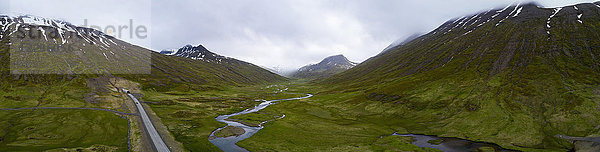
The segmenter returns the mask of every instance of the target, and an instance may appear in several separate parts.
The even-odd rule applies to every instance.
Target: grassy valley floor
[[[200,91],[186,90],[188,91],[177,91],[175,90],[166,92],[150,91],[145,91],[142,100],[147,103],[152,109],[161,119],[163,123],[178,142],[182,143],[185,149],[191,151],[220,151],[220,149],[209,142],[208,138],[215,129],[222,127],[226,125],[215,120],[218,115],[229,114],[241,111],[255,106],[265,100],[281,99],[305,96],[296,92],[292,91],[283,91],[286,87],[287,83],[283,83],[278,85],[261,85],[242,87],[229,87],[217,89]],[[257,121],[248,121],[247,123],[257,123]],[[251,120],[260,120],[261,118]]]
[[[214,130],[226,125],[215,120],[215,116],[238,112],[256,105],[264,100],[281,99],[303,96],[308,93],[319,94],[312,98],[290,101],[284,101],[257,112],[245,115],[236,116],[229,119],[251,125],[257,125],[261,122],[268,121],[264,124],[265,128],[250,138],[242,141],[237,144],[251,151],[402,151],[439,151],[431,148],[421,148],[411,144],[412,137],[388,136],[395,132],[402,133],[408,133],[405,129],[391,125],[382,125],[385,120],[362,120],[360,117],[344,111],[353,109],[342,101],[356,97],[355,93],[329,94],[329,95],[317,93],[325,89],[313,85],[309,85],[305,82],[292,82],[269,86],[260,86],[223,88],[222,90],[197,92],[192,91],[186,92],[177,91],[167,92],[157,92],[147,91],[144,98],[150,105],[177,140],[182,143],[187,150],[194,151],[221,151],[209,142],[208,137]],[[284,115],[284,119],[279,119]]]
[[[119,92],[98,88],[110,88],[101,84],[90,88],[84,84],[94,79],[74,78],[70,81],[53,81],[54,79],[43,79],[36,83],[32,83],[22,80],[0,81],[0,119],[0,151],[118,151],[128,151],[128,120],[123,113],[130,113],[122,108],[123,101]]]
[[[251,151],[439,151],[435,149],[425,148],[421,148],[411,144],[411,137],[389,136],[395,132],[402,133],[408,133],[404,128],[387,125],[383,125],[377,123],[378,120],[363,120],[356,115],[350,115],[347,111],[351,111],[353,107],[349,107],[342,102],[356,96],[352,93],[338,94],[331,94],[329,95],[317,93],[314,97],[292,102],[285,102],[271,106],[260,112],[265,113],[279,113],[287,115],[284,119],[269,122],[265,124],[265,128],[260,131],[253,136],[237,144]],[[324,90],[316,86],[311,86],[304,84],[297,84],[289,90],[299,91],[302,90],[309,90],[313,91]]]
[[[251,126],[257,126],[264,121],[264,128],[249,138],[241,141],[238,145],[251,151],[439,151],[431,148],[421,148],[411,144],[412,137],[389,136],[394,133],[403,134],[421,134],[434,135],[495,143],[506,148],[527,151],[566,151],[573,146],[570,142],[557,139],[543,139],[535,126],[529,126],[533,121],[527,121],[526,116],[513,113],[508,120],[502,115],[503,110],[492,102],[482,102],[476,111],[448,111],[441,108],[416,108],[414,103],[374,101],[362,90],[335,90],[328,86],[313,84],[303,81],[292,81],[273,85],[260,85],[240,87],[225,87],[199,91],[189,90],[156,91],[152,89],[139,90],[143,93],[141,101],[148,105],[157,116],[177,142],[181,143],[186,151],[221,151],[218,147],[209,142],[209,135],[216,129],[227,125],[214,120],[219,115],[235,113],[255,106],[264,100],[283,99],[304,96],[308,93],[315,95],[311,98],[289,101],[283,101],[254,113],[229,118]],[[72,151],[76,150],[105,151],[127,151],[127,120],[111,112],[94,110],[38,109],[18,111],[0,111],[0,116],[7,119],[0,120],[0,151]],[[3,102],[5,108],[34,107],[38,104],[42,107],[97,107],[120,111],[121,107],[114,103],[91,103],[74,99],[93,91],[84,86],[71,85],[65,88],[41,88],[37,92],[48,92],[39,104],[30,93],[37,93],[34,87],[13,88],[2,97],[11,102]],[[544,148],[521,146],[515,143],[530,140],[551,140],[564,145]],[[134,132],[132,138],[133,150],[139,150],[136,139],[141,137]],[[113,92],[97,93],[99,97],[113,96],[116,100],[118,93]],[[426,107],[437,107],[437,103],[432,103]],[[564,124],[554,124],[557,128]],[[77,93],[71,90],[84,90]]]
[[[482,104],[479,110],[473,111],[458,112],[450,114],[439,109],[413,109],[409,104],[374,101],[368,100],[364,92],[355,90],[335,92],[326,86],[314,85],[306,83],[298,83],[290,85],[290,90],[297,92],[314,93],[315,97],[291,102],[284,102],[270,106],[259,113],[237,116],[246,120],[263,120],[267,114],[286,114],[285,118],[266,123],[264,128],[253,136],[237,144],[251,151],[436,151],[436,149],[420,148],[410,144],[410,137],[402,137],[388,136],[394,133],[403,134],[424,134],[458,138],[497,144],[505,148],[523,151],[568,151],[575,146],[564,139],[546,139],[540,135],[545,134],[558,134],[558,132],[552,132],[540,133],[535,126],[530,126],[534,121],[528,121],[525,115],[512,114],[511,119],[506,119],[502,116],[503,110],[492,102],[488,105]],[[519,144],[529,140],[537,141],[542,139],[546,142],[558,143],[562,146],[551,146],[544,148],[537,146],[523,146]],[[554,124],[558,126],[564,124]]]

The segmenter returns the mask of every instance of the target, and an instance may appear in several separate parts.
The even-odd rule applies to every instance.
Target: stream
[[[308,94],[303,97],[284,99],[273,100],[265,101],[261,103],[253,108],[247,109],[241,112],[225,115],[221,115],[215,118],[217,121],[222,122],[228,124],[227,126],[232,126],[241,128],[245,130],[245,133],[239,136],[232,136],[223,138],[219,137],[212,139],[209,138],[209,141],[218,147],[222,150],[226,152],[249,152],[245,149],[236,145],[236,143],[253,135],[257,132],[264,127],[261,124],[259,127],[255,127],[247,126],[243,124],[237,122],[225,120],[230,117],[240,115],[257,112],[271,105],[275,104],[280,101],[286,101],[303,99],[312,97],[312,94]],[[221,127],[223,128],[219,128],[211,133],[210,137],[214,137],[214,133],[226,127]],[[282,115],[284,116],[280,118],[282,118],[286,115]]]
[[[446,152],[465,152],[476,151],[482,147],[486,147],[494,149],[494,151],[499,152],[513,152],[517,151],[503,148],[498,145],[491,143],[479,142],[462,139],[457,138],[443,137],[430,136],[426,135],[404,134],[398,134],[394,133],[393,135],[402,136],[408,136],[413,137],[414,141],[411,143],[419,147],[434,148]],[[427,142],[431,140],[442,140],[441,144],[434,144]]]

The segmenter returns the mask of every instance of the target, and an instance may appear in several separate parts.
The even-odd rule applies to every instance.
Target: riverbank
[[[233,126],[228,126],[220,130],[216,131],[215,130],[214,136],[212,136],[208,139],[211,140],[218,138],[222,138],[235,136],[239,136],[244,134],[245,132],[246,131],[242,128]]]

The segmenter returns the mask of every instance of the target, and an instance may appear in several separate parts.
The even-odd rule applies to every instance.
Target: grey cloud
[[[450,19],[508,5],[518,0],[367,0],[205,0],[151,0],[151,13],[142,15],[151,15],[152,44],[142,44],[132,40],[131,42],[158,51],[168,48],[178,48],[187,44],[197,45],[202,44],[214,52],[268,67],[297,68],[310,63],[315,63],[329,55],[344,54],[351,60],[359,62],[377,54],[384,48],[395,40],[407,37],[415,33],[426,33]],[[80,0],[12,0],[13,3],[32,3],[36,6],[13,11],[47,17],[63,18],[69,21],[85,18],[99,22],[127,19],[123,16],[140,15],[136,11],[145,11],[144,7],[127,5],[125,8],[113,5],[101,5],[99,4],[124,3],[119,0],[91,0],[90,5],[81,6]],[[550,7],[593,1],[589,0],[538,0],[539,4]],[[121,14],[112,12],[114,9],[127,11]],[[141,3],[150,3],[149,0],[132,0]],[[58,8],[62,11],[53,10]],[[23,7],[28,5],[18,5]]]

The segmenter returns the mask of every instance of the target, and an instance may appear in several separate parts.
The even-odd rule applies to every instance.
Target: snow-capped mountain
[[[32,36],[29,38],[43,38],[47,41],[53,41],[57,43],[64,44],[68,43],[71,38],[80,38],[85,41],[94,45],[98,44],[108,48],[110,44],[116,45],[112,36],[104,34],[103,32],[90,28],[76,26],[68,22],[60,20],[50,19],[28,15],[14,16],[4,15],[0,15],[0,24],[2,27],[2,32],[0,38],[11,36],[14,34],[21,34],[18,36]],[[24,32],[34,33],[30,35],[25,35]],[[34,34],[39,32],[39,36]]]
[[[564,140],[564,134],[580,137],[595,137],[600,116],[597,109],[600,98],[600,27],[600,2],[596,2],[549,8],[545,8],[534,3],[525,3],[487,10],[447,21],[436,29],[402,46],[376,56],[347,71],[322,81],[324,86],[335,88],[331,90],[352,94],[363,94],[354,99],[345,99],[330,103],[337,104],[353,100],[360,101],[369,100],[387,108],[367,110],[369,114],[381,115],[388,121],[386,114],[395,113],[394,119],[400,123],[408,121],[421,122],[428,125],[416,125],[406,129],[427,130],[442,135],[452,134],[497,144],[503,147],[523,151],[566,151],[577,148],[569,143],[571,139]],[[433,118],[425,123],[422,118]],[[478,126],[476,130],[468,129],[472,126]],[[445,126],[441,130],[438,126]]]
[[[16,16],[0,15],[0,75],[7,78],[9,74],[15,77],[31,78],[41,74],[63,74],[72,75],[83,74],[92,76],[98,74],[122,74],[129,78],[140,77],[147,80],[151,85],[163,87],[175,83],[212,84],[243,84],[260,83],[283,80],[284,78],[249,63],[231,58],[220,56],[208,51],[202,46],[195,47],[189,46],[179,49],[172,56],[159,54],[154,51],[125,42],[94,29],[76,26],[68,22],[31,16]],[[187,57],[197,60],[202,60],[207,62],[191,62],[180,57]]]
[[[177,53],[178,49],[165,49],[161,51],[158,53],[165,55],[175,55],[173,54]]]
[[[176,56],[193,59],[194,60],[199,60],[209,62],[214,62],[218,63],[231,61],[235,60],[235,59],[219,55],[210,51],[202,45],[195,46],[195,47],[191,45],[187,45],[183,47],[172,53],[166,55]]]
[[[341,55],[334,55],[336,56],[331,56],[324,59],[320,62],[316,64],[313,64],[305,66],[297,70],[292,76],[292,77],[303,78],[316,79],[329,77],[329,76],[342,72],[351,68],[357,65],[359,63],[352,62],[348,60],[345,56]]]
[[[0,15],[0,41],[10,46],[11,64],[11,73],[16,74],[33,74],[37,73],[60,74],[84,74],[107,73],[117,74],[134,73],[150,73],[150,58],[151,52],[142,48],[117,39],[100,31],[91,28],[79,27],[65,21],[44,18],[27,15],[16,16]]]

